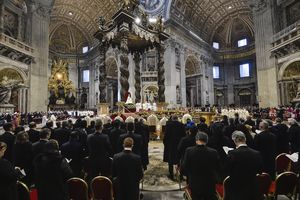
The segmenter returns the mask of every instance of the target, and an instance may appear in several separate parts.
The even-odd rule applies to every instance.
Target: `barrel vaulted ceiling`
[[[144,6],[148,6],[146,10],[157,10],[159,6],[163,5],[164,11],[161,13],[166,13],[164,17],[173,19],[198,35],[207,42],[211,42],[216,35],[219,27],[226,27],[226,23],[234,18],[241,19],[236,21],[243,22],[245,26],[249,28],[250,32],[253,30],[253,23],[251,17],[251,11],[247,3],[248,0],[141,0],[141,2]],[[54,7],[51,14],[50,33],[50,48],[61,51],[67,51],[68,48],[75,49],[79,49],[83,46],[88,45],[92,45],[95,41],[93,34],[98,30],[98,20],[99,16],[103,16],[108,20],[120,7],[123,1],[124,0],[55,0]],[[53,44],[61,41],[61,44]],[[224,30],[224,34],[229,31]],[[68,37],[66,38],[59,38],[61,37]]]

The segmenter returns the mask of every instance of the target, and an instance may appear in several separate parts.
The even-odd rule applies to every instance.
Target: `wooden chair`
[[[83,180],[79,178],[73,178],[69,179],[67,183],[68,183],[68,188],[69,196],[70,200],[88,200],[88,187],[87,183]]]
[[[265,199],[268,199],[269,195],[269,191],[272,181],[272,180],[269,174],[265,173],[261,173],[263,174],[257,174],[256,178],[259,190],[260,195],[263,196],[264,196]]]
[[[277,200],[278,195],[284,195],[288,197],[290,200],[293,197],[296,191],[298,180],[298,179],[297,175],[293,172],[286,172],[282,173],[276,177],[275,184],[274,199]]]
[[[275,163],[275,170],[277,175],[278,175],[284,172],[288,171],[295,172],[296,168],[295,163],[292,162],[286,155],[286,153],[281,153],[283,154],[279,154],[276,158]]]
[[[221,199],[226,200],[226,193],[228,193],[229,184],[230,176],[228,176],[224,179],[223,184],[223,198]]]
[[[17,181],[17,192],[18,200],[30,200],[30,192],[27,186],[22,182],[21,181]]]
[[[113,194],[113,185],[111,181],[106,177],[102,176],[98,176],[94,178],[91,183],[92,199],[95,200],[112,200],[114,199]],[[124,173],[126,173],[125,171]]]

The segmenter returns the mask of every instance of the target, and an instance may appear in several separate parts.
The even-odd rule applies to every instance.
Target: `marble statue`
[[[0,84],[0,104],[9,104],[9,102],[11,98],[12,90],[16,88],[19,88],[23,86],[22,82],[19,80],[13,80],[15,79],[8,80],[7,76],[4,76],[3,79]]]

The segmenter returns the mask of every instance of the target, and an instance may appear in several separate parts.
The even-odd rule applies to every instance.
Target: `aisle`
[[[168,173],[168,167],[167,163],[163,162],[163,149],[164,147],[162,142],[160,141],[151,141],[149,144],[149,157],[150,163],[147,170],[144,175],[144,183],[143,190],[152,191],[164,191],[179,190],[179,185],[177,181],[173,181],[171,180],[167,177]]]

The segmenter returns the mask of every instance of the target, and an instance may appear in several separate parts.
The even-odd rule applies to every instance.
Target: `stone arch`
[[[284,63],[281,67],[278,74],[278,80],[280,81],[284,79],[284,74],[287,68],[289,68],[293,63],[300,62],[300,57],[296,57],[298,58],[295,58]]]
[[[197,58],[193,55],[189,55],[189,57],[188,55],[185,61],[185,75],[188,76],[194,75],[198,73],[199,71],[199,62]]]
[[[22,79],[21,80],[27,87],[29,83],[27,74],[21,69],[17,67],[13,66],[3,66],[5,67],[0,67],[0,78],[1,80],[3,75],[4,76],[5,74],[10,76],[12,76],[7,78],[13,78],[15,77],[13,76],[17,76],[14,78],[16,78]]]

